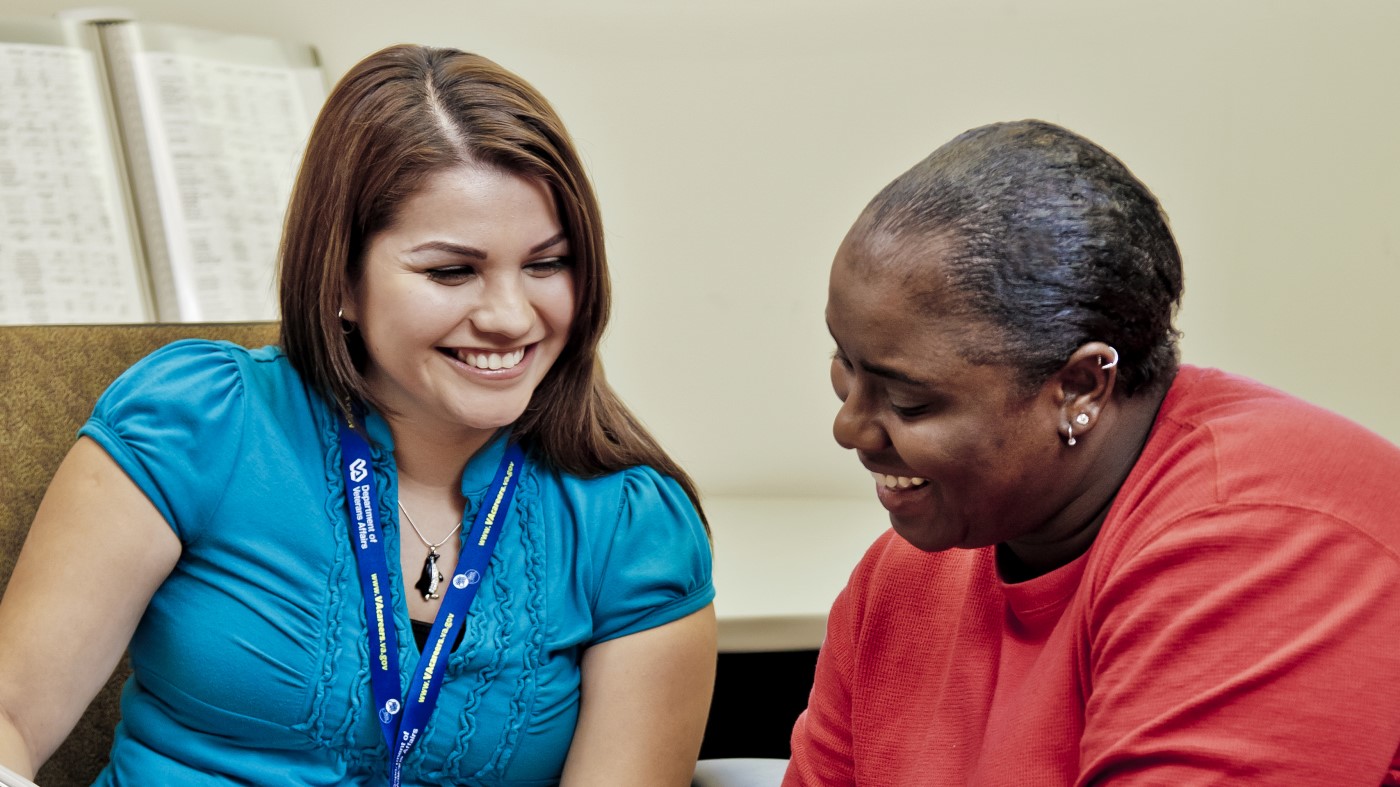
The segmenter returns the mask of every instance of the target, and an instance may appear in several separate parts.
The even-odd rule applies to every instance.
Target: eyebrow
[[[886,366],[863,361],[859,364],[862,369],[871,374],[912,386],[927,388],[934,386],[930,383]]]
[[[410,249],[410,253],[416,253],[424,251],[441,251],[484,261],[488,256],[484,251],[473,247],[446,241],[435,241],[426,242]],[[566,234],[561,232],[531,247],[528,252],[531,256],[568,240]]]

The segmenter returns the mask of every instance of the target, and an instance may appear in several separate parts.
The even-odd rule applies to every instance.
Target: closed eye
[[[889,410],[902,420],[911,420],[938,415],[948,407],[951,402],[948,396],[941,392],[920,389],[915,391],[890,391],[887,400]]]
[[[573,263],[572,258],[565,256],[559,256],[535,261],[524,266],[527,273],[533,277],[542,278],[547,277],[564,270],[571,268]]]
[[[424,271],[429,279],[435,282],[451,285],[460,284],[475,276],[477,272],[473,266],[445,266]]]

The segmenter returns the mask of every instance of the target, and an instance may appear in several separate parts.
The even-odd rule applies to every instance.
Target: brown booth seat
[[[51,476],[76,439],[76,432],[88,417],[98,396],[121,372],[153,350],[181,338],[223,339],[254,348],[277,341],[277,323],[238,323],[216,324],[171,323],[167,324],[108,325],[0,326],[0,593],[7,583],[25,536]],[[106,762],[119,712],[120,687],[130,671],[125,657],[68,738],[38,774],[36,781],[44,787],[90,784]],[[4,642],[0,647],[24,647],[24,643]]]

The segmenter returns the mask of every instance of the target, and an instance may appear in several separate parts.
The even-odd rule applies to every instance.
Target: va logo
[[[379,713],[380,720],[386,724],[391,722],[393,717],[398,714],[401,708],[401,703],[396,699],[389,699]]]
[[[361,458],[353,461],[350,466],[349,471],[351,479],[354,483],[358,483],[364,480],[367,476],[366,461]]]

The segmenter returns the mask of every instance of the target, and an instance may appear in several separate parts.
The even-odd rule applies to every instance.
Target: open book
[[[0,21],[0,306],[0,323],[276,320],[275,261],[285,207],[307,135],[327,89],[314,49],[269,39],[139,22],[67,18]]]

